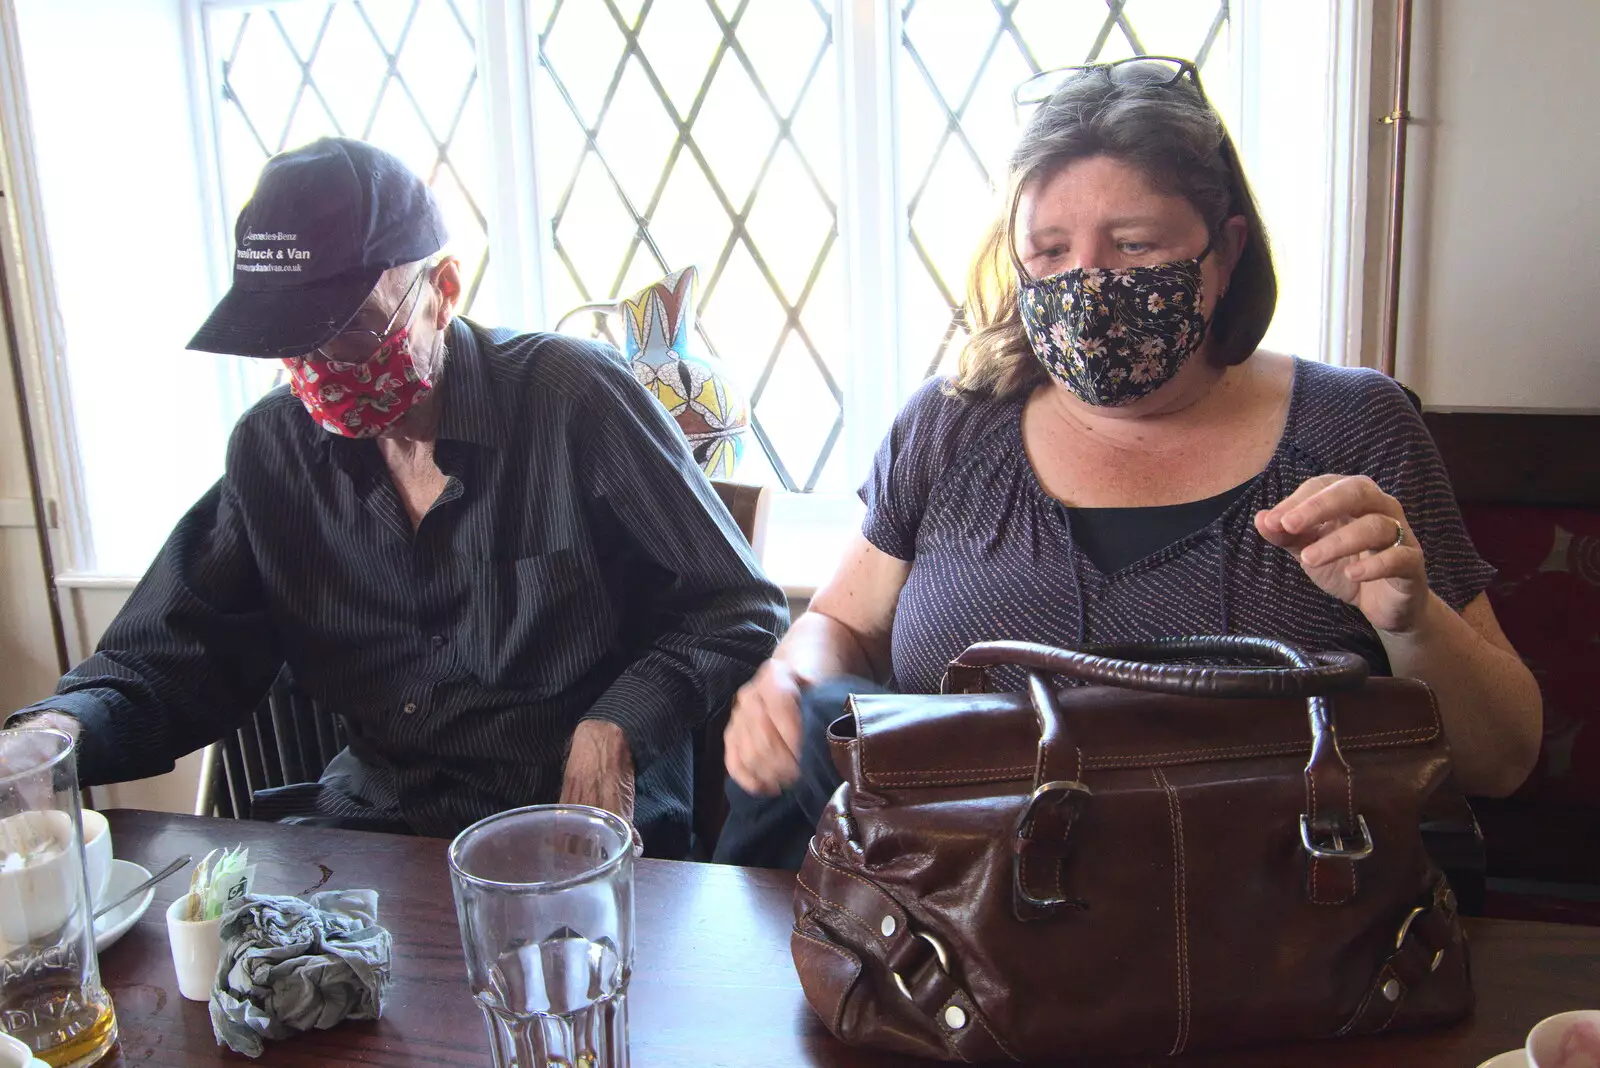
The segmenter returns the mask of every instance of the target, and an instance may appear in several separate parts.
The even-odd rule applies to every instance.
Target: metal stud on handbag
[[[1316,654],[1264,639],[1225,636],[1067,650],[1007,641],[974,645],[950,666],[942,695],[858,695],[829,736],[844,781],[824,813],[797,881],[792,952],[808,1001],[833,1033],[850,1044],[961,1061],[1169,1055],[1197,1049],[1359,1034],[1444,1023],[1471,1011],[1466,948],[1452,891],[1422,843],[1422,810],[1449,777],[1448,748],[1432,693],[1417,680],[1368,679],[1365,663],[1351,654]],[[988,694],[985,669],[1002,664],[1028,671],[1028,693]],[[1052,675],[1089,683],[1057,691]]]

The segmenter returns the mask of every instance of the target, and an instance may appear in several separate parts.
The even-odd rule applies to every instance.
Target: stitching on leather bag
[[[1308,742],[1278,742],[1248,746],[1216,747],[1099,757],[1079,755],[1082,770],[1106,769],[1133,766],[1144,761],[1161,761],[1218,756],[1261,754],[1289,754],[1308,749]],[[1020,776],[1036,770],[1034,764],[1021,766],[959,769],[922,769],[877,772],[866,775],[869,782],[909,786],[957,783],[970,777],[972,782],[986,781],[989,776]],[[1439,736],[1440,730],[1437,700],[1429,689],[1430,712],[1435,724],[1431,727],[1405,728],[1352,735],[1342,740],[1341,749],[1356,751],[1400,747],[1409,743],[1430,741]],[[1381,737],[1396,740],[1378,742]],[[863,761],[867,757],[863,745]]]
[[[799,885],[817,898],[819,902],[844,913],[856,921],[869,931],[873,930],[872,925],[844,904],[823,896],[818,890],[808,885],[798,872],[795,879]]]
[[[859,760],[863,775],[869,782],[873,777],[869,769],[872,765],[868,750],[868,736],[862,725],[859,710],[854,695],[848,699],[847,707],[855,722],[855,734],[860,753]]]
[[[963,1063],[974,1063],[970,1057],[960,1048],[960,1043],[956,1032],[950,1028],[944,1021],[942,1012],[935,1011],[933,1015],[933,1022],[944,1040],[945,1047],[954,1057]],[[951,998],[950,1004],[958,1003],[960,991],[958,986],[957,996]],[[973,1012],[973,1019],[978,1015]]]
[[[1325,863],[1331,866],[1335,861],[1313,856],[1310,860],[1310,895],[1312,904],[1323,906],[1339,906],[1355,896],[1357,889],[1356,881],[1357,877],[1353,861],[1343,861],[1349,865],[1350,892],[1347,896],[1337,897],[1331,900],[1323,900],[1318,892],[1319,873]],[[1308,778],[1312,795],[1312,812],[1314,820],[1317,812],[1315,778]]]
[[[868,778],[874,784],[899,786],[946,785],[991,781],[997,778],[1019,778],[1031,774],[1035,769],[1032,765],[1012,768],[961,769],[950,771],[924,770],[885,773]]]
[[[1357,875],[1352,861],[1339,862],[1325,858],[1313,857],[1311,861],[1311,899],[1313,904],[1324,906],[1339,906],[1353,898],[1357,890],[1356,881]],[[1330,871],[1342,871],[1332,867],[1336,863],[1342,863],[1349,866],[1348,872],[1350,889],[1348,894],[1336,896],[1328,900],[1322,899],[1318,891],[1319,873],[1326,864]],[[1312,794],[1312,815],[1315,823],[1319,810],[1316,795],[1315,777],[1308,777]],[[1350,808],[1353,812],[1353,783],[1350,787]],[[1347,784],[1351,784],[1354,775],[1347,775]]]
[[[1211,756],[1224,757],[1254,755],[1288,755],[1308,750],[1309,745],[1298,742],[1282,742],[1248,746],[1207,748],[1102,757],[1090,756],[1080,758],[1083,770],[1104,770],[1143,766],[1158,762],[1194,761]],[[1024,766],[949,770],[925,769],[876,773],[865,776],[870,783],[905,787],[914,786],[954,785],[992,781],[997,777],[1016,778],[1038,770],[1033,766]],[[1374,733],[1347,739],[1341,747],[1346,750],[1359,751],[1400,747],[1410,743],[1433,740],[1439,732],[1426,727],[1398,731]],[[1362,739],[1379,737],[1380,733],[1386,735],[1404,735],[1393,741],[1362,744]]]
[[[1034,764],[1009,767],[995,767],[948,769],[923,769],[881,772],[872,777],[876,780],[898,779],[915,776],[932,777],[945,777],[961,775],[975,775],[1031,772],[1035,770]]]
[[[817,858],[819,865],[829,871],[854,880],[865,886],[874,893],[887,900],[890,908],[899,910],[909,923],[910,916],[898,902],[884,890],[876,884],[842,868],[827,862],[817,853],[813,844],[810,851]],[[823,898],[818,894],[819,900],[829,900]],[[859,921],[860,917],[850,912]],[[872,925],[867,924],[869,931]]]
[[[850,878],[862,883],[875,893],[888,899],[891,907],[899,909],[898,904],[884,891],[868,880],[862,878],[846,870],[826,862],[816,853],[814,847],[811,850],[813,855],[817,857],[819,865],[831,872]],[[966,995],[969,1003],[973,1009],[972,1014],[974,1019],[983,1024],[985,1030],[995,1042],[996,1046],[1006,1053],[1012,1060],[1017,1061],[1021,1060],[1005,1043],[1001,1041],[976,1010],[975,1003],[971,1002],[970,995]],[[836,904],[829,899],[825,898],[803,881],[799,877],[797,872],[797,880],[801,886],[809,891],[821,901],[831,904]],[[857,920],[864,923],[855,913],[841,905],[837,906]],[[944,1025],[936,1019],[937,1024],[942,1030]],[[906,915],[906,921],[909,925],[910,919],[908,912]],[[867,924],[868,930],[872,929],[870,924]],[[830,944],[829,948],[838,949]],[[901,930],[906,929],[902,926]],[[959,986],[956,990],[960,991]],[[905,911],[901,908],[901,912]]]
[[[796,924],[793,928],[793,933],[808,941],[825,948],[842,957],[856,969],[856,978],[841,987],[831,1014],[832,1021],[830,1030],[837,1034],[841,1026],[843,1002],[849,990],[858,979],[864,966],[862,962],[844,949],[804,931]]]
[[[1354,803],[1354,793],[1353,782],[1355,769],[1346,762],[1347,801],[1347,825],[1354,834],[1359,828]],[[1343,899],[1347,901],[1352,899],[1358,894],[1358,869],[1354,861],[1344,861],[1349,877],[1349,896]]]
[[[1309,744],[1304,742],[1280,742],[1246,746],[1218,747],[1099,757],[1090,756],[1085,766],[1096,769],[1124,766],[1143,761],[1160,761],[1178,758],[1198,758],[1208,756],[1225,756],[1257,754],[1288,754],[1309,750]],[[1414,728],[1385,734],[1403,734],[1407,737],[1397,741],[1365,745],[1356,744],[1362,738],[1377,737],[1377,734],[1357,736],[1344,742],[1341,748],[1354,750],[1399,747],[1409,741],[1427,741],[1436,736],[1437,732],[1427,728]]]
[[[1312,856],[1310,860],[1310,894],[1311,902],[1316,905],[1328,904],[1321,900],[1318,890],[1318,876],[1322,859]],[[1310,815],[1314,825],[1318,819],[1318,810],[1315,775],[1306,776],[1311,795]]]
[[[1402,728],[1356,734],[1352,734],[1345,739],[1345,745],[1358,745],[1371,739],[1404,735],[1426,735],[1431,737],[1437,733],[1438,725],[1436,721],[1433,727]],[[1433,718],[1437,720],[1436,712]]]
[[[1020,1062],[1022,1059],[998,1037],[994,1030],[990,1027],[970,995],[961,991],[970,1011],[972,1018],[980,1024],[998,1048],[1014,1061]]]
[[[1381,1033],[1387,1029],[1394,1021],[1405,998],[1409,991],[1403,988],[1401,994],[1392,1004],[1390,1012],[1387,1017],[1374,1033]]]
[[[1360,1021],[1376,992],[1382,985],[1384,973],[1389,969],[1387,963],[1380,971],[1377,981],[1370,985],[1367,992],[1348,1021],[1335,1033],[1334,1037],[1342,1037],[1352,1032]]]
[[[1125,766],[1136,766],[1143,762],[1159,762],[1184,759],[1193,760],[1206,757],[1226,757],[1259,754],[1289,754],[1309,748],[1304,743],[1282,742],[1256,745],[1167,751],[1163,752],[1089,758],[1089,767],[1102,768]]]
[[[1175,949],[1177,958],[1179,1015],[1177,1034],[1169,1056],[1177,1056],[1186,1045],[1192,1008],[1189,988],[1187,922],[1186,877],[1181,810],[1175,791],[1159,768],[1153,768],[1152,774],[1165,794],[1172,822],[1174,862]]]

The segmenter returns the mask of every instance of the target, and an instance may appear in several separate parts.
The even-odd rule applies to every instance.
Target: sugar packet
[[[186,918],[191,921],[204,921],[218,918],[248,894],[253,883],[255,866],[248,863],[248,848],[237,846],[230,850],[213,850],[197,865],[191,881]]]

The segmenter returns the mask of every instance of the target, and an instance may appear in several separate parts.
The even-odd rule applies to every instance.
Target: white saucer
[[[155,889],[153,885],[137,897],[123,903],[94,922],[97,952],[103,952],[123,935],[140,919],[152,902]],[[150,877],[150,873],[139,864],[119,859],[112,859],[104,900],[113,899],[122,895],[134,886]]]
[[[22,1063],[22,1068],[51,1068],[46,1062],[32,1055],[30,1048],[20,1040],[4,1032],[0,1032],[0,1051],[11,1054],[13,1059],[7,1063],[16,1063],[14,1059],[17,1054],[27,1055],[29,1059]]]
[[[1478,1068],[1528,1068],[1529,1063],[1525,1049],[1515,1049],[1495,1056],[1479,1065]]]

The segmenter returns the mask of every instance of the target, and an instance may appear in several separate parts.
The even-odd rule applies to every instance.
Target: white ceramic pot
[[[190,1000],[208,1002],[216,979],[221,954],[220,929],[221,917],[203,921],[189,921],[182,918],[187,909],[190,895],[184,894],[169,906],[166,917],[172,956],[181,995]]]

